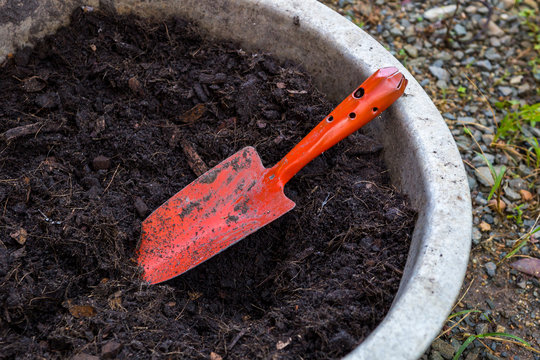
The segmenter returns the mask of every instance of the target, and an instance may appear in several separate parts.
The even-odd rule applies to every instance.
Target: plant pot
[[[419,213],[409,254],[399,291],[390,310],[384,320],[362,344],[346,357],[350,359],[415,359],[420,357],[442,326],[459,292],[466,269],[471,237],[471,207],[466,175],[453,138],[433,103],[408,71],[377,42],[355,25],[315,0],[185,0],[168,1],[114,0],[90,1],[26,0],[21,3],[2,5],[0,9],[0,61],[13,52],[54,31],[67,22],[73,9],[78,6],[107,7],[120,13],[133,13],[145,17],[162,17],[176,15],[196,22],[210,37],[236,41],[247,49],[270,52],[278,57],[302,63],[315,79],[319,89],[335,101],[339,101],[370,74],[380,67],[395,66],[408,78],[409,84],[404,96],[367,129],[384,144],[386,161],[395,186],[408,195],[412,204]]]

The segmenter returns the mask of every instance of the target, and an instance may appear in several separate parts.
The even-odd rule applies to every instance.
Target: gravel
[[[496,275],[496,271],[497,267],[495,263],[491,262],[489,262],[484,265],[485,267],[486,272],[490,277],[494,277]]]
[[[455,139],[467,172],[473,206],[472,250],[467,275],[462,289],[463,298],[453,311],[478,310],[490,318],[475,312],[468,314],[452,331],[436,340],[424,355],[424,359],[449,359],[456,350],[451,345],[464,342],[464,334],[483,333],[495,330],[523,338],[536,348],[540,348],[539,332],[536,327],[540,320],[540,281],[510,268],[507,264],[513,261],[504,259],[532,229],[540,212],[540,171],[527,151],[534,152],[530,142],[522,141],[515,131],[502,138],[498,129],[508,112],[515,111],[520,106],[540,103],[540,65],[535,72],[533,67],[540,57],[540,51],[534,50],[535,40],[523,14],[532,13],[527,22],[539,24],[540,8],[536,0],[501,0],[490,2],[463,0],[458,3],[442,0],[388,2],[377,0],[375,5],[357,0],[323,0],[337,7],[342,14],[358,18],[364,29],[380,42],[409,69],[438,107]],[[470,344],[460,358],[470,360],[496,358],[521,359],[540,359],[539,355],[513,344],[483,339],[485,345],[496,350],[488,350],[477,339]],[[503,164],[507,168],[501,184],[501,199],[507,207],[500,212],[488,205],[487,197],[495,182],[480,149],[498,174]],[[540,258],[540,232],[536,232],[516,255]],[[540,139],[540,126],[521,122],[521,133],[523,137]],[[458,316],[445,324],[448,328],[464,316]],[[520,191],[529,191],[533,198],[525,200]],[[498,197],[494,193],[491,202]]]
[[[439,66],[434,65],[429,67],[429,71],[439,80],[445,81],[446,82],[450,80],[450,75],[447,70],[444,69]]]

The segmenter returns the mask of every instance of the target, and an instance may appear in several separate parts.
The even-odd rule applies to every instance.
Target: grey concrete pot
[[[471,207],[466,175],[458,151],[451,135],[437,109],[411,74],[376,41],[349,21],[314,0],[87,0],[26,0],[17,2],[0,0],[0,61],[17,49],[30,44],[68,22],[71,11],[77,6],[107,7],[121,13],[135,13],[142,16],[161,18],[175,15],[195,21],[211,37],[236,41],[248,50],[260,50],[301,63],[315,78],[320,90],[337,102],[349,93],[370,74],[380,67],[395,66],[409,79],[409,85],[403,97],[368,128],[384,144],[386,162],[395,185],[408,195],[419,214],[405,270],[398,293],[390,310],[384,320],[362,344],[345,358],[350,359],[415,359],[420,357],[441,328],[459,292],[466,269],[470,247],[471,231]]]

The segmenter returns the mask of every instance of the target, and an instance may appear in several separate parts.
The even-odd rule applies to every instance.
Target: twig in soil
[[[47,124],[44,122],[39,121],[31,124],[24,125],[14,128],[8,130],[1,134],[0,135],[0,139],[4,140],[5,142],[9,142],[20,137],[31,135],[37,135],[41,131],[47,132],[51,132],[58,131],[64,123],[58,124]]]
[[[109,188],[112,183],[112,182],[114,179],[118,171],[120,164],[118,164],[109,182],[103,192],[103,194],[105,194]]]
[[[7,142],[11,141],[19,137],[30,135],[37,134],[44,124],[40,122],[35,123],[29,124],[10,129],[0,135],[0,138]]]
[[[191,143],[186,140],[181,140],[180,144],[187,158],[188,164],[193,171],[197,176],[201,176],[203,174],[208,171],[208,166],[204,162],[196,151]]]
[[[242,329],[237,335],[231,342],[228,347],[228,351],[230,351],[236,344],[240,339],[243,335],[244,336],[247,331],[246,329]]]
[[[167,25],[165,22],[163,22],[168,40],[171,47],[174,47],[173,44],[172,40],[169,33]]]
[[[400,275],[403,275],[403,271],[397,268],[393,265],[389,263],[383,263],[383,266],[386,267],[387,267],[396,273]]]

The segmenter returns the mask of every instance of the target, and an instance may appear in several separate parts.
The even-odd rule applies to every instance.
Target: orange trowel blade
[[[377,71],[344,100],[307,135],[282,159],[270,169],[265,169],[254,147],[246,147],[204,174],[170,199],[147,218],[142,225],[142,235],[138,253],[138,261],[144,271],[143,278],[150,283],[158,283],[179,275],[203,262],[294,208],[295,204],[283,194],[283,187],[295,174],[313,159],[376,117],[402,95],[407,85],[407,81],[397,68],[389,67]]]
[[[264,167],[256,150],[247,146],[201,176],[171,198],[153,213],[143,222],[141,241],[138,253],[138,262],[144,267],[143,279],[150,283],[159,283],[175,277],[196,266],[286,213],[295,207],[295,203],[285,196],[281,187],[264,185],[262,180],[269,170]]]

